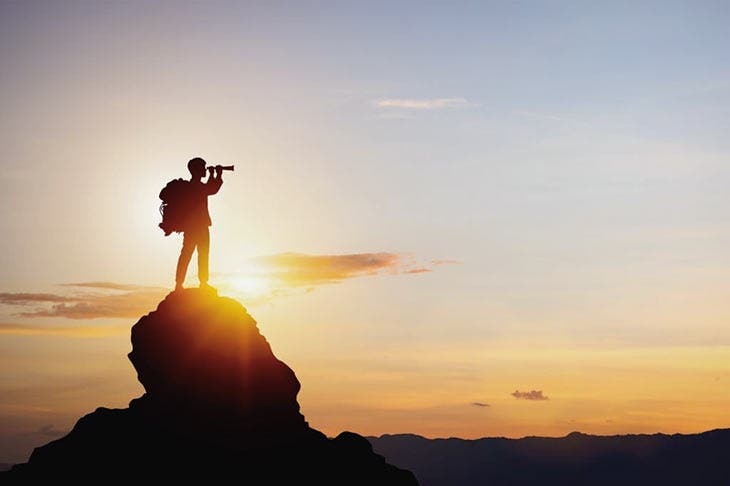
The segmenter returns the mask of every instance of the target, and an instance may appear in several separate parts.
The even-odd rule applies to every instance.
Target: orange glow
[[[253,297],[262,296],[271,290],[270,282],[264,276],[238,276],[230,279],[229,284],[234,292]]]
[[[125,334],[129,331],[129,325],[111,325],[85,326],[87,325],[55,327],[57,326],[45,326],[14,324],[0,324],[0,334],[28,336],[36,335],[78,337],[102,337]]]

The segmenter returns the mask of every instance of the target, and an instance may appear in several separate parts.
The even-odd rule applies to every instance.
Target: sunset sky
[[[24,462],[32,449],[68,431],[78,418],[100,406],[124,407],[143,391],[128,360],[130,327],[171,290],[182,237],[161,232],[158,192],[169,179],[187,177],[186,160],[199,155],[211,163],[236,164],[219,193],[211,198],[211,284],[245,304],[277,356],[294,369],[303,386],[298,400],[310,425],[331,435],[347,429],[366,435],[407,432],[433,437],[564,435],[576,429],[587,433],[696,432],[730,425],[730,3],[721,2],[360,2],[38,2],[0,2],[0,145],[3,159],[0,185],[0,463]],[[194,258],[187,285],[196,285]]]

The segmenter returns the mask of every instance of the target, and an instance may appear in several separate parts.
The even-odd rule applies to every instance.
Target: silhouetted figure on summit
[[[193,252],[197,249],[198,257],[198,276],[201,288],[210,288],[208,281],[209,276],[208,267],[211,218],[208,209],[208,196],[218,193],[223,182],[222,177],[223,170],[233,170],[233,166],[223,166],[207,167],[209,174],[207,182],[200,180],[206,175],[206,163],[204,159],[197,157],[190,160],[187,165],[191,175],[191,180],[177,179],[169,182],[159,195],[163,202],[160,209],[163,216],[163,222],[159,225],[164,231],[166,236],[173,232],[180,232],[184,234],[183,243],[176,270],[176,290],[182,289],[186,274]]]
[[[182,289],[188,266],[194,251],[197,247],[198,259],[198,277],[201,289],[208,286],[209,271],[208,267],[209,259],[209,228],[212,224],[208,209],[208,196],[218,193],[223,182],[222,177],[223,166],[208,167],[209,178],[204,184],[201,180],[206,174],[206,162],[200,156],[190,160],[187,165],[191,175],[187,193],[189,203],[187,207],[188,213],[183,233],[184,233],[183,243],[176,270],[176,290]]]

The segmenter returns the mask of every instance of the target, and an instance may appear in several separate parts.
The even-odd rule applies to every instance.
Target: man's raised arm
[[[207,194],[210,195],[216,194],[219,190],[223,182],[222,177],[222,168],[217,167],[215,168],[216,176],[214,176],[213,167],[209,167],[209,177],[205,184]]]

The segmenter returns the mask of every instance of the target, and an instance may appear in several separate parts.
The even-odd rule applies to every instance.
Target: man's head
[[[201,179],[205,176],[206,168],[206,164],[205,160],[199,157],[197,157],[188,161],[187,167],[191,174],[193,178]]]

